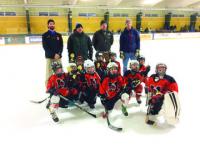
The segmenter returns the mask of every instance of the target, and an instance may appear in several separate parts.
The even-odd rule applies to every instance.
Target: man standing
[[[111,46],[113,43],[113,36],[112,31],[111,33],[108,29],[107,31],[107,22],[103,20],[100,23],[100,30],[99,30],[95,32],[92,40],[94,47],[95,48],[97,52],[102,52],[104,57],[107,63],[109,60],[109,54]]]
[[[83,32],[83,26],[81,24],[77,24],[75,28],[74,33],[70,35],[68,39],[67,46],[69,58],[69,62],[76,62],[78,57],[82,57],[85,61],[87,59],[91,59],[92,61],[93,52],[92,43],[90,37]]]
[[[123,72],[125,72],[127,70],[127,66],[129,59],[134,60],[139,56],[140,48],[140,37],[138,31],[132,27],[132,21],[129,19],[127,19],[126,22],[126,27],[122,33],[121,32],[120,39],[120,58],[124,59],[123,60]]]
[[[63,48],[63,41],[62,36],[61,34],[56,32],[55,29],[55,21],[51,19],[49,19],[47,23],[48,27],[48,31],[43,34],[42,37],[42,44],[45,51],[46,63],[46,77],[45,84],[47,84],[49,78],[53,73],[52,69],[51,68],[51,64],[53,61],[57,61],[61,63],[61,60]]]

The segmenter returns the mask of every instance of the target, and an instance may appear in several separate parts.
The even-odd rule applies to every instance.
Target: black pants
[[[107,111],[108,110],[112,110],[113,109],[115,104],[120,98],[119,96],[116,96],[111,99],[106,99],[105,101],[101,101],[101,102]]]
[[[97,91],[95,90],[88,89],[86,90],[83,92],[82,91],[81,100],[82,100],[86,102],[89,106],[92,106],[96,104],[96,101]]]
[[[151,102],[150,105],[149,104],[150,108],[149,114],[153,115],[157,115],[161,109],[163,104],[164,97],[159,99],[156,101],[157,102],[152,104]]]

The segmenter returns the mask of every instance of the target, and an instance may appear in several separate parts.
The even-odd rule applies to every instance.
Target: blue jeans
[[[127,67],[129,59],[132,60],[136,60],[135,54],[133,52],[129,53],[128,52],[124,52],[123,66],[123,72],[124,74],[127,70]]]

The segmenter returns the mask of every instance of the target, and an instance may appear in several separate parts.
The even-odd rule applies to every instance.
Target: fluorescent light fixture
[[[143,3],[145,5],[153,5],[158,3],[164,0],[144,0]]]

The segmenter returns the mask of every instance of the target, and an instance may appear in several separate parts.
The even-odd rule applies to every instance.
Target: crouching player
[[[109,64],[108,62],[107,68],[108,74],[106,78],[104,78],[100,87],[99,95],[102,103],[105,108],[105,112],[103,116],[106,117],[112,111],[114,107],[116,102],[120,99],[121,99],[121,95],[123,98],[123,103],[125,103],[129,98],[128,94],[125,93],[125,83],[122,76],[118,73],[118,65],[114,62],[110,62]],[[122,110],[123,114],[127,116],[128,115],[125,104],[122,104]]]
[[[166,64],[160,63],[159,62],[156,66],[156,73],[150,76],[147,81],[146,85],[148,88],[148,99],[149,99],[148,103],[148,107],[146,121],[147,124],[152,125],[156,124],[161,125],[166,123],[170,125],[175,125],[178,121],[179,120],[180,106],[178,95],[177,96],[178,90],[178,86],[174,78],[166,74],[167,67]]]

